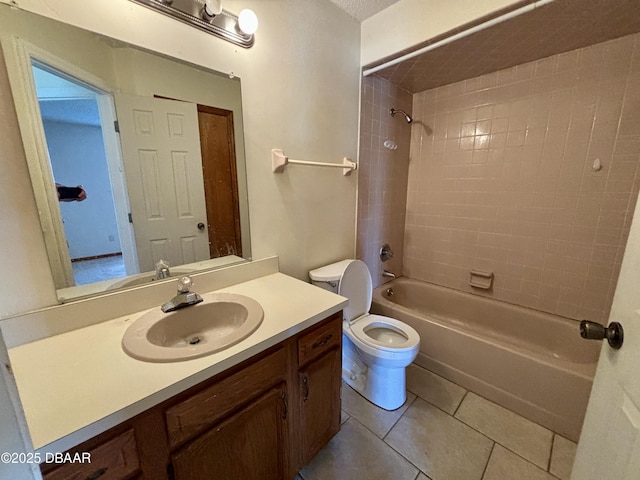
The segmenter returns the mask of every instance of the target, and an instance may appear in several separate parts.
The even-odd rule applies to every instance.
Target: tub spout
[[[385,277],[391,278],[393,279],[397,278],[395,274],[386,270],[383,270],[382,276]]]

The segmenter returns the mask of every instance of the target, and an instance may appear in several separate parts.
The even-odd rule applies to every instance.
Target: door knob
[[[615,349],[620,349],[623,343],[624,337],[624,333],[622,325],[617,322],[612,322],[606,327],[603,325],[592,321],[582,320],[580,323],[580,333],[581,337],[586,339],[601,340],[606,338],[610,346]]]
[[[204,230],[205,228],[205,224],[201,222],[197,224],[197,228],[200,230]]]

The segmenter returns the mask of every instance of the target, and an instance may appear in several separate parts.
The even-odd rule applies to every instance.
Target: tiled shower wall
[[[403,249],[411,128],[402,115],[390,116],[391,107],[402,109],[411,114],[412,95],[379,77],[364,77],[362,85],[362,101],[358,183],[357,243],[356,256],[367,264],[371,273],[374,287],[387,280],[381,275],[384,268],[398,275],[402,273]],[[394,258],[383,264],[380,259],[379,252],[384,243],[389,243],[394,253]],[[396,150],[389,150],[383,145],[386,140],[391,140],[399,146]]]
[[[640,35],[633,35],[413,95],[413,117],[403,264],[403,275],[577,319],[584,318],[607,321],[640,182]],[[383,186],[395,182],[386,178],[393,161],[389,154],[374,154],[380,174],[367,173],[367,184],[377,206]],[[495,273],[493,288],[487,291],[473,289],[468,283],[471,268]],[[359,236],[376,230],[378,219],[368,217],[369,223]],[[364,244],[365,257],[370,255],[371,245]]]

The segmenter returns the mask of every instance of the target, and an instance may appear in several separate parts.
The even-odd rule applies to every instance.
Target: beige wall
[[[411,128],[402,115],[390,116],[391,107],[402,109],[411,114],[412,97],[410,93],[391,84],[387,80],[374,76],[363,78],[362,97],[359,166],[357,243],[356,252],[357,257],[365,262],[369,268],[375,286],[390,280],[381,276],[383,268],[398,275],[402,272],[405,214]],[[394,253],[394,258],[384,263],[380,259],[379,251],[384,243],[389,243]],[[386,140],[394,141],[398,146],[398,150],[390,150],[382,146]]]
[[[403,271],[404,275],[467,291],[474,291],[467,283],[471,268],[495,272],[494,289],[487,294],[498,299],[578,319],[607,320],[640,181],[640,34],[552,57],[414,95],[413,116],[433,129],[432,136],[414,129],[412,141]],[[591,166],[599,158],[603,168],[596,173]]]
[[[361,65],[365,66],[387,57],[420,44],[426,40],[437,36],[501,9],[511,6],[521,2],[512,0],[401,0],[395,4],[362,22],[361,35]]]
[[[359,81],[359,24],[330,3],[307,0],[241,1],[227,0],[225,7],[237,12],[243,7],[253,8],[261,21],[255,46],[247,51],[125,0],[94,0],[89,10],[82,0],[23,0],[20,7],[225,73],[241,77],[253,258],[263,258],[275,254],[280,255],[282,272],[306,279],[308,269],[354,255],[356,176],[344,177],[335,169],[288,168],[282,175],[271,173],[270,148],[282,148],[290,157],[318,161],[339,162],[343,156],[356,158],[357,148]],[[55,294],[42,241],[30,184],[12,111],[2,109],[4,120],[0,126],[2,137],[11,140],[2,144],[2,182],[6,185],[1,194],[3,226],[0,242],[1,262],[5,273],[0,281],[0,315],[5,316],[55,303]],[[0,78],[3,101],[8,103],[6,79]]]

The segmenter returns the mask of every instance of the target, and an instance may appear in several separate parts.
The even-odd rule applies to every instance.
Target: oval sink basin
[[[203,302],[168,313],[163,313],[159,307],[142,315],[126,330],[122,342],[122,348],[129,355],[140,360],[152,362],[173,362],[194,359],[228,348],[251,335],[260,326],[264,314],[261,306],[254,300],[243,295],[228,293],[203,294]]]

